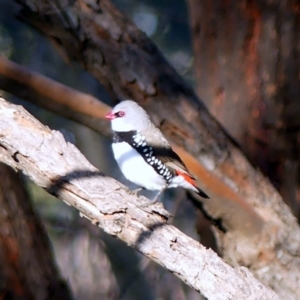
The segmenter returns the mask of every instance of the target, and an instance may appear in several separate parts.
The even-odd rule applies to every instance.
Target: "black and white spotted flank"
[[[146,163],[153,167],[156,172],[164,178],[168,185],[174,176],[175,172],[169,169],[155,154],[160,151],[159,149],[155,149],[147,144],[145,137],[137,131],[119,132],[114,131],[113,143],[118,143],[125,142],[129,144],[133,148],[141,155]]]

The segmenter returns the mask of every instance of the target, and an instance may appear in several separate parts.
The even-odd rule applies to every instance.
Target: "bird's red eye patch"
[[[125,113],[124,111],[120,111],[116,113],[116,116],[118,117],[122,117],[126,114]]]

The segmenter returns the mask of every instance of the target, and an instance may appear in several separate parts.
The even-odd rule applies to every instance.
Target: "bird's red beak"
[[[112,120],[116,118],[115,114],[111,112],[109,113],[104,117],[108,120]]]

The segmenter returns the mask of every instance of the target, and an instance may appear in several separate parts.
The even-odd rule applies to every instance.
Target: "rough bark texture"
[[[159,263],[182,279],[186,283],[202,293],[209,299],[279,299],[277,295],[259,282],[253,276],[246,268],[242,267],[235,269],[226,264],[211,250],[207,250],[197,242],[186,236],[173,226],[166,223],[169,215],[159,203],[144,210],[138,207],[146,198],[129,195],[122,185],[113,179],[109,178],[92,166],[72,144],[65,142],[61,134],[42,125],[22,108],[8,103],[4,99],[0,99],[0,160],[25,173],[35,182],[77,209],[86,217],[110,234],[119,238],[151,259]]]
[[[23,185],[23,183],[18,174],[8,166],[1,163],[0,168],[0,253],[0,299],[20,300],[24,299],[48,300],[53,299],[72,299],[69,289],[61,278],[56,268],[53,258],[46,232],[40,223],[32,208]]]
[[[146,36],[142,33],[107,0],[100,1],[86,0],[69,2],[33,1],[19,0],[23,8],[21,16],[53,40],[63,53],[72,60],[80,61],[86,69],[99,79],[112,95],[119,98],[132,98],[148,110],[155,122],[179,150],[186,149],[191,155],[184,158],[192,164],[191,169],[202,183],[201,187],[207,190],[212,199],[203,205],[214,217],[222,219],[226,226],[228,233],[219,235],[219,240],[222,246],[225,259],[230,263],[249,266],[255,275],[262,281],[272,287],[286,299],[299,299],[300,263],[299,255],[300,249],[300,232],[296,221],[275,190],[265,178],[253,168],[199,101],[192,89],[186,85],[178,75],[166,62],[157,49]]]
[[[299,51],[300,43],[300,9],[299,0],[275,1],[259,0],[251,1],[245,0],[236,2],[232,1],[188,0],[189,4],[195,57],[195,70],[197,81],[197,91],[213,114],[239,142],[247,156],[278,186],[282,193],[284,199],[291,207],[297,216],[299,216],[299,203],[296,196],[296,191],[298,183],[299,139],[299,105],[300,87],[299,83],[300,61]]]

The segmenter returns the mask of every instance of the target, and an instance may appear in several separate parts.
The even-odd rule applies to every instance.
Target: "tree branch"
[[[28,101],[46,109],[52,112],[85,125],[97,131],[106,136],[110,136],[110,129],[106,121],[104,121],[104,117],[110,109],[110,107],[91,95],[84,93],[78,91],[40,74],[15,63],[0,55],[0,88],[20,98]]]
[[[42,125],[21,107],[7,103],[4,99],[0,99],[0,160],[16,169],[21,170],[26,174],[36,183],[74,207],[95,224],[103,228],[106,232],[119,238],[145,255],[174,273],[186,283],[210,299],[279,299],[275,293],[259,283],[246,268],[240,268],[234,269],[225,263],[212,251],[206,249],[197,242],[186,236],[173,226],[167,223],[169,213],[162,208],[160,204],[153,206],[146,211],[137,206],[147,199],[130,195],[124,186],[100,172],[87,161],[74,145],[66,142],[61,134]]]

